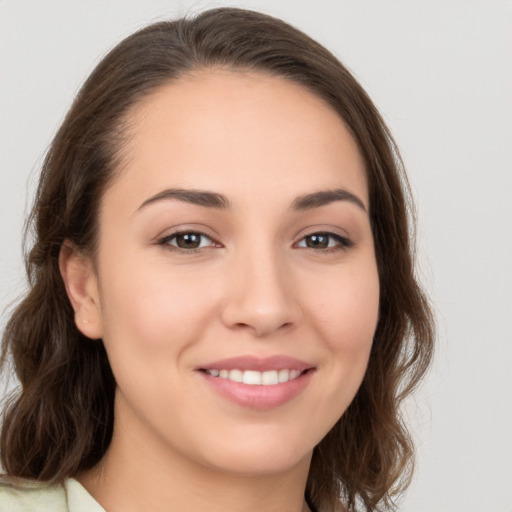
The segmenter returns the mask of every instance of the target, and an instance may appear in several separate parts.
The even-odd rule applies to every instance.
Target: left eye
[[[350,246],[349,240],[339,235],[332,233],[314,233],[304,237],[297,243],[297,247],[301,247],[321,250],[322,249],[329,249],[339,247],[341,248]]]
[[[183,232],[181,233],[176,233],[165,237],[158,242],[162,245],[169,245],[181,249],[188,250],[199,249],[205,247],[214,246],[215,242],[208,236],[203,233],[197,232]]]

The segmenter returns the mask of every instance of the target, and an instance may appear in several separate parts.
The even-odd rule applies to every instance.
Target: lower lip
[[[249,385],[232,381],[218,377],[214,377],[204,372],[199,372],[210,386],[222,395],[237,404],[245,407],[264,410],[278,407],[290,401],[302,392],[308,384],[313,374],[313,370],[309,370],[294,379],[286,382],[273,385]]]

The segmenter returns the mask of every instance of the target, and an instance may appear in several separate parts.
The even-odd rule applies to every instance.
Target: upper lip
[[[196,369],[201,370],[207,370],[218,369],[235,370],[235,369],[244,371],[249,370],[262,372],[267,371],[285,369],[304,371],[315,367],[312,364],[295,358],[283,355],[276,355],[274,356],[261,358],[253,356],[239,356],[215,361],[201,366]]]

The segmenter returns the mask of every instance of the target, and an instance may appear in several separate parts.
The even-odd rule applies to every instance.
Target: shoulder
[[[66,493],[64,486],[59,484],[51,484],[29,480],[0,476],[0,512],[43,512],[47,511],[58,512],[68,512]]]

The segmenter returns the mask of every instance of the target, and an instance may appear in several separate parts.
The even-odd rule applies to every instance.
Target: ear
[[[61,245],[59,257],[59,264],[60,272],[66,288],[67,293],[75,313],[75,323],[79,331],[90,339],[97,339],[101,338],[103,334],[101,305],[100,301],[98,282],[91,259],[78,250],[74,245],[67,241]]]

